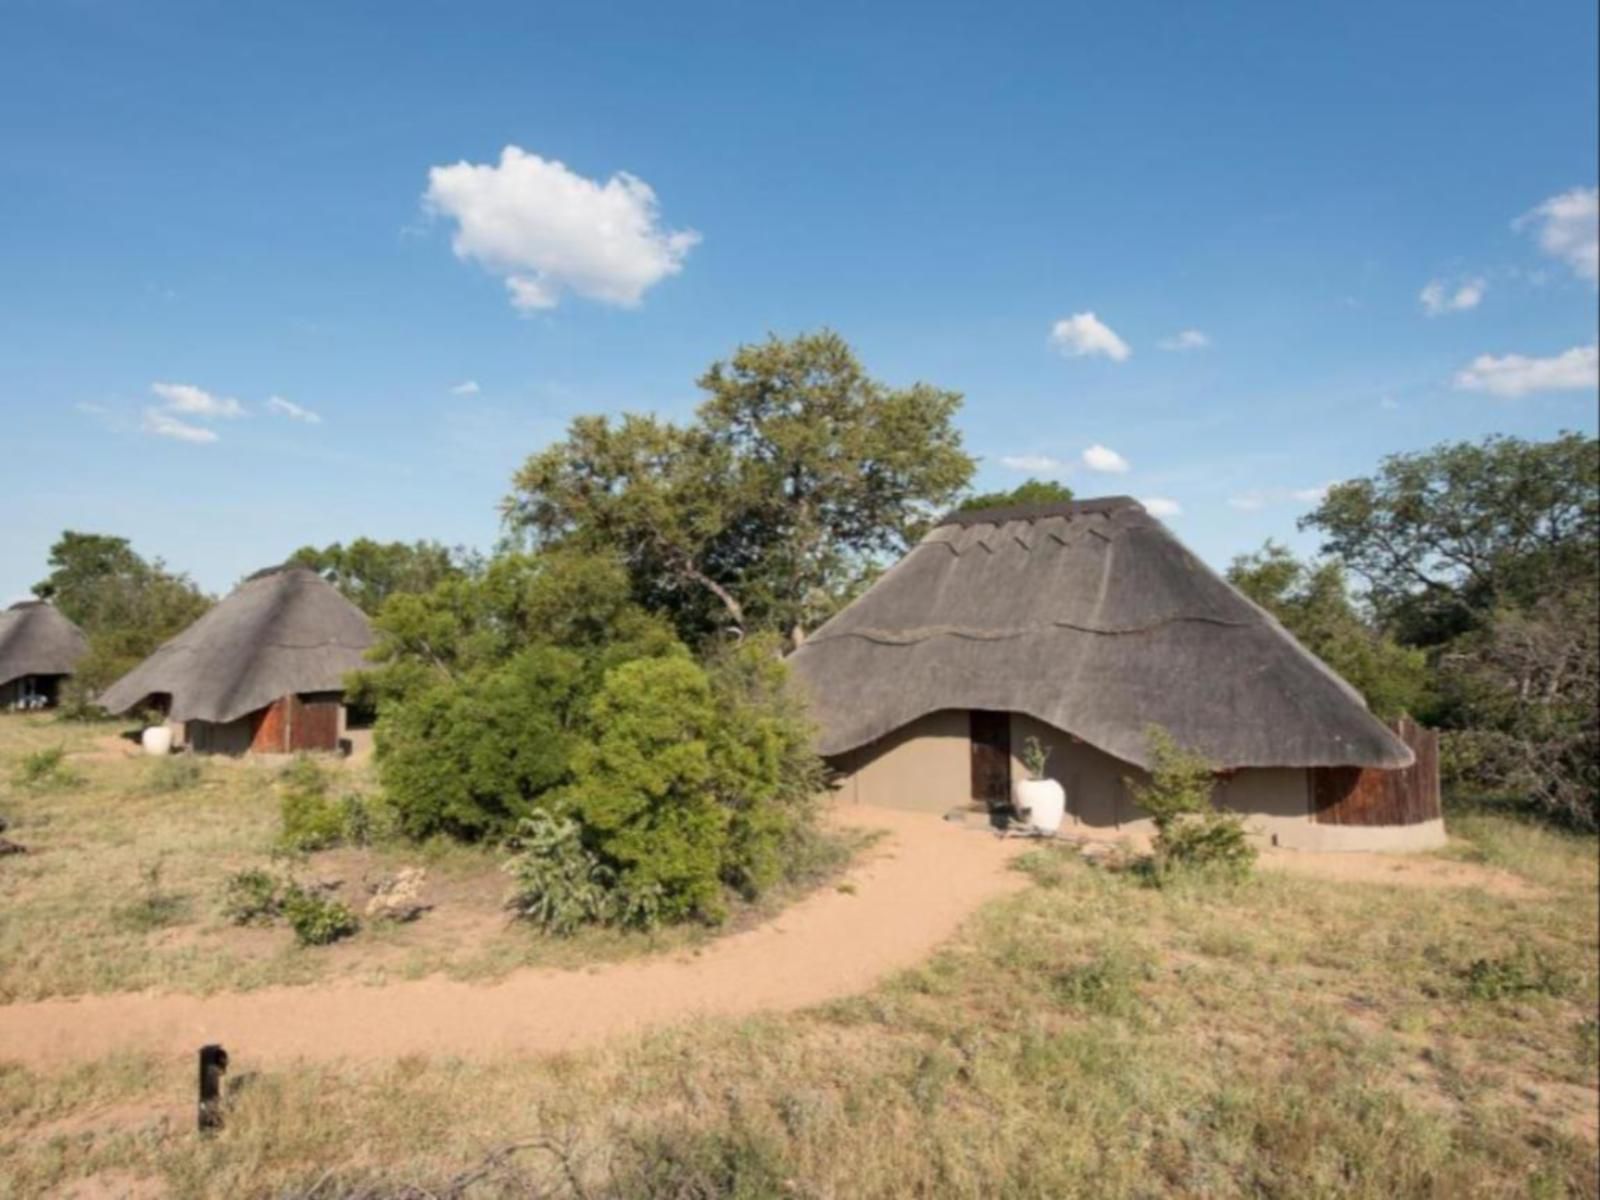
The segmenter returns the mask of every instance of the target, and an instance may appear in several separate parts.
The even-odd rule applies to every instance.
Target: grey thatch
[[[170,718],[228,723],[290,694],[342,691],[344,675],[364,665],[363,653],[373,639],[367,616],[312,570],[301,566],[286,566],[254,574],[225,599],[105,691],[97,701],[110,712],[122,713],[161,693],[171,697]]]
[[[1115,498],[952,514],[859,598],[818,630],[789,660],[812,701],[823,755],[840,755],[940,709],[984,709],[1029,714],[1128,762],[1148,766],[1148,728],[1157,724],[1219,768],[1347,766],[1404,767],[1413,760],[1408,748],[1368,712],[1360,694],[1305,649],[1274,619],[1208,568],[1132,498]]]
[[[21,601],[0,612],[0,686],[26,676],[63,676],[72,674],[78,661],[88,649],[86,634],[46,601]]]

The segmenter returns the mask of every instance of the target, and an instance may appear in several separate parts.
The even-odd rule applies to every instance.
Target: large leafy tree
[[[32,589],[38,597],[51,600],[61,612],[84,630],[90,640],[89,652],[77,666],[72,689],[80,696],[96,692],[126,672],[165,641],[203,615],[213,602],[187,576],[169,571],[161,560],[145,561],[124,538],[68,530],[51,547],[48,563],[52,571]]]
[[[1409,640],[1437,645],[1477,625],[1498,607],[1528,605],[1577,581],[1594,579],[1600,567],[1600,441],[1569,432],[1547,443],[1499,436],[1386,458],[1375,476],[1338,484],[1301,524],[1324,534],[1323,552],[1336,555],[1368,583],[1372,601],[1382,615],[1397,622]]]
[[[365,612],[374,616],[392,594],[427,592],[440,582],[465,576],[470,565],[465,554],[433,541],[399,542],[380,542],[363,537],[346,544],[334,543],[320,549],[310,546],[299,548],[288,561],[314,569]]]
[[[1521,804],[1570,824],[1592,828],[1600,824],[1600,777],[1593,766],[1600,753],[1600,654],[1594,632],[1600,625],[1600,441],[1569,432],[1545,443],[1496,436],[1387,458],[1375,476],[1339,485],[1304,523],[1325,534],[1324,550],[1337,555],[1368,582],[1373,606],[1403,642],[1426,648],[1436,677],[1433,702],[1423,715],[1446,730],[1444,772],[1456,793]]]
[[[1269,541],[1258,553],[1236,557],[1228,570],[1228,580],[1278,619],[1302,644],[1363,694],[1375,715],[1390,717],[1417,710],[1427,688],[1426,654],[1419,649],[1400,645],[1369,622],[1350,595],[1343,568],[1336,559],[1309,564],[1295,557],[1284,545]]]
[[[974,466],[952,421],[960,395],[924,384],[894,389],[868,376],[847,343],[826,331],[741,347],[728,361],[715,363],[698,382],[706,396],[693,422],[683,427],[642,416],[580,418],[563,441],[530,458],[516,476],[504,509],[509,526],[539,546],[572,545],[621,554],[642,601],[670,613],[683,631],[695,637],[714,629],[781,629],[794,644],[842,603],[881,560],[903,551],[963,489]]]

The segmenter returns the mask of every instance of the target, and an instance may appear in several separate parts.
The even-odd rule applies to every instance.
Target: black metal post
[[[228,1054],[222,1046],[215,1044],[208,1044],[199,1049],[198,1091],[199,1095],[198,1114],[198,1129],[201,1134],[209,1134],[221,1128],[223,1123],[222,1104],[222,1080],[228,1066]]]

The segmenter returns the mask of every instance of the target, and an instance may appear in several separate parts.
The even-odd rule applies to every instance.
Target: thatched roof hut
[[[881,797],[896,790],[933,792],[927,807],[943,807],[952,794],[936,780],[952,773],[966,791],[965,753],[980,756],[979,743],[1013,760],[1011,743],[1031,734],[1061,747],[1054,759],[1060,770],[1096,771],[1114,781],[1149,764],[1149,729],[1158,725],[1227,774],[1272,771],[1309,797],[1309,770],[1336,768],[1406,769],[1414,760],[1409,746],[1369,713],[1359,693],[1299,644],[1278,622],[1213,572],[1131,497],[952,513],[856,601],[819,629],[790,659],[820,728],[819,749]],[[1102,797],[1101,807],[1113,826],[1134,822],[1126,797]],[[929,745],[954,739],[971,745],[945,749],[941,767],[932,767]],[[1009,714],[1017,735],[995,727],[994,714]]]
[[[339,730],[328,736],[328,712],[338,710],[345,675],[364,666],[364,652],[374,639],[367,616],[318,575],[306,567],[288,565],[255,573],[215,607],[106,690],[98,703],[115,714],[154,701],[164,705],[169,719],[190,726],[190,743],[200,749],[241,750],[332,749]],[[312,737],[314,745],[290,733],[289,726],[298,716]]]
[[[18,703],[53,702],[61,679],[69,677],[89,646],[84,632],[46,601],[31,600],[16,603],[0,613],[0,706],[7,707]]]

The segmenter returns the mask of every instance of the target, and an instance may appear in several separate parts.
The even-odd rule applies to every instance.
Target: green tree
[[[1348,591],[1343,568],[1336,559],[1309,564],[1298,559],[1284,546],[1269,540],[1260,552],[1235,557],[1227,573],[1229,581],[1278,619],[1303,645],[1362,693],[1374,714],[1386,718],[1417,711],[1428,685],[1427,655],[1420,649],[1402,646],[1366,621]]]
[[[1057,481],[1030,478],[1009,491],[978,493],[963,500],[958,506],[959,511],[974,511],[983,509],[1024,505],[1038,505],[1060,503],[1070,501],[1075,497],[1072,489]]]
[[[1547,443],[1493,435],[1478,443],[1460,442],[1386,458],[1375,476],[1336,485],[1301,525],[1323,533],[1323,553],[1335,555],[1367,582],[1376,612],[1396,626],[1404,642],[1438,645],[1475,626],[1499,608],[1529,606],[1548,594],[1594,580],[1600,569],[1600,440],[1568,432]]]
[[[414,542],[381,542],[359,537],[347,546],[337,542],[320,549],[310,546],[301,547],[288,560],[315,570],[368,615],[376,615],[390,595],[425,593],[446,580],[463,578],[469,573],[467,555],[462,550],[453,551],[437,542],[421,540]]]
[[[148,562],[135,553],[127,539],[66,530],[52,547],[48,558],[51,573],[32,588],[37,596],[52,601],[62,613],[85,630],[90,648],[76,669],[68,701],[78,705],[128,671],[160,645],[203,615],[213,602],[186,577],[169,571],[160,559]]]
[[[620,553],[643,603],[671,614],[683,633],[697,637],[717,628],[782,630],[794,644],[844,602],[876,564],[904,550],[963,489],[973,467],[952,420],[961,397],[922,383],[895,390],[869,377],[843,339],[826,331],[740,347],[729,361],[715,363],[698,382],[706,397],[691,425],[680,427],[642,416],[579,418],[564,441],[530,458],[516,476],[503,509],[510,529],[541,546],[562,545]]]

